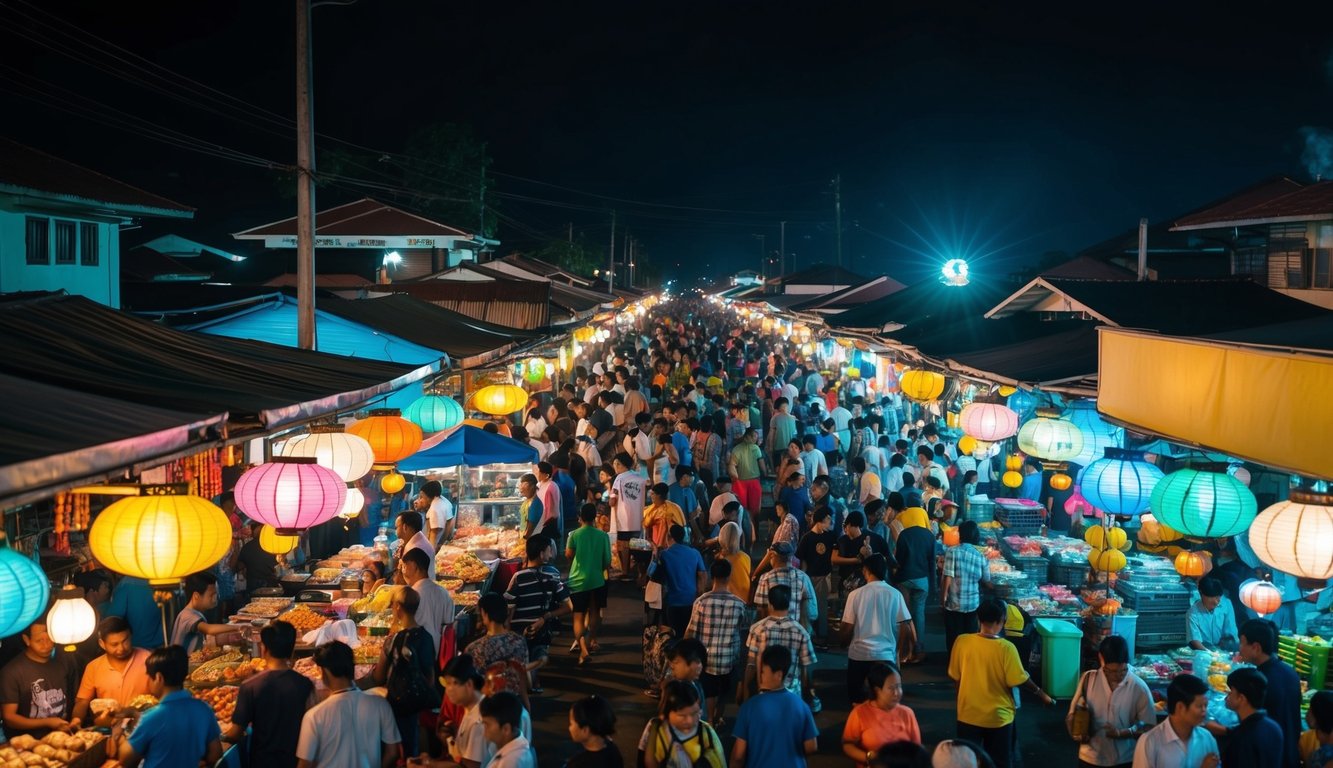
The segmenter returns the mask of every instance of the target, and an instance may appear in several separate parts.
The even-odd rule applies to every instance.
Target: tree
[[[583,276],[592,277],[594,270],[600,269],[605,262],[605,252],[599,247],[589,245],[582,234],[572,242],[565,240],[552,240],[533,254],[535,258],[556,265],[569,272]]]

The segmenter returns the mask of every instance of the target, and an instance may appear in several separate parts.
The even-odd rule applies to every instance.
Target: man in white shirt
[[[610,526],[615,538],[615,547],[624,579],[630,579],[630,560],[629,541],[642,536],[644,506],[647,488],[645,478],[632,470],[632,459],[627,453],[621,452],[616,455],[612,465],[617,473],[610,494],[612,512]]]
[[[1086,701],[1090,717],[1089,739],[1080,745],[1078,757],[1082,764],[1096,766],[1117,766],[1132,763],[1137,737],[1151,728],[1156,719],[1151,692],[1145,683],[1133,673],[1129,666],[1128,644],[1122,636],[1109,635],[1099,645],[1100,669],[1084,673],[1075,694],[1071,699],[1069,713],[1073,713],[1081,700]]]
[[[1208,686],[1204,681],[1190,674],[1181,674],[1174,679],[1167,690],[1168,717],[1138,740],[1134,751],[1133,768],[1217,768],[1220,758],[1218,747],[1214,738],[1202,725],[1207,718]]]
[[[862,575],[866,581],[865,585],[851,591],[847,598],[843,612],[840,632],[848,650],[848,663],[846,671],[846,683],[849,700],[857,704],[865,700],[865,677],[874,663],[884,661],[898,664],[898,647],[913,649],[916,644],[915,628],[905,601],[901,593],[887,582],[888,562],[883,555],[876,553],[864,559],[861,565]]]
[[[449,592],[436,582],[427,577],[428,562],[423,551],[419,549],[407,550],[402,559],[401,564],[404,580],[419,596],[419,604],[415,616],[417,623],[429,632],[437,659],[439,654],[440,640],[444,627],[452,624],[455,616],[455,608],[453,599]]]
[[[739,500],[731,491],[731,477],[724,475],[716,480],[715,487],[717,492],[710,505],[709,512],[709,526],[719,525],[725,517],[724,508],[730,502]]]
[[[553,480],[554,467],[548,461],[541,461],[536,465],[537,489],[537,495],[541,500],[543,512],[543,516],[537,527],[537,531],[549,536],[554,541],[562,540],[563,521],[562,498],[559,487]],[[546,530],[548,525],[554,525],[554,531]]]
[[[507,690],[483,698],[478,707],[483,723],[483,732],[486,739],[498,748],[487,764],[487,768],[536,768],[536,763],[528,739],[521,733],[522,719],[524,709],[517,695]]]
[[[310,709],[303,716],[296,753],[298,768],[313,768],[327,766],[378,766],[388,768],[396,764],[401,740],[392,709],[385,698],[359,691],[354,684],[355,671],[353,653],[350,647],[340,641],[334,641],[315,649],[314,662],[320,668],[322,683],[329,693],[326,699]]]
[[[444,496],[442,483],[437,480],[432,480],[422,485],[417,498],[417,504],[424,506],[428,533],[427,539],[434,545],[451,538],[453,534],[455,516],[453,504]],[[419,512],[422,508],[417,506]]]
[[[424,524],[421,513],[414,511],[406,511],[399,514],[396,523],[396,533],[399,539],[404,543],[399,556],[401,564],[401,556],[411,549],[418,548],[424,551],[430,560],[428,577],[433,580],[435,576],[435,565],[434,561],[435,549],[422,530]]]

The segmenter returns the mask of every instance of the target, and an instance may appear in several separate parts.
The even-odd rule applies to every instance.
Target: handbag
[[[399,715],[413,714],[433,708],[441,698],[413,659],[413,651],[407,647],[406,632],[399,632],[394,642],[392,659],[386,684],[387,693],[386,697],[394,712]]]
[[[1087,706],[1086,699],[1086,686],[1088,679],[1097,670],[1091,670],[1083,674],[1075,695],[1075,706],[1066,717],[1065,723],[1067,731],[1072,739],[1080,743],[1086,742],[1091,734],[1091,713]]]

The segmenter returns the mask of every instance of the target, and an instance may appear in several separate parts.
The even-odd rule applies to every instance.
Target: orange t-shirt
[[[843,742],[856,744],[860,749],[877,750],[890,742],[906,740],[921,745],[921,733],[914,713],[909,707],[899,704],[890,710],[884,711],[872,701],[865,701],[853,708],[848,717],[843,731]],[[858,766],[864,767],[866,763],[858,761]]]

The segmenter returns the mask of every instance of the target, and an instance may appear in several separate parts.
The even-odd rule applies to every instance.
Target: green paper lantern
[[[1151,494],[1151,508],[1155,517],[1174,529],[1191,536],[1209,538],[1222,538],[1232,536],[1247,530],[1257,515],[1257,501],[1248,488],[1231,476],[1220,473],[1183,469],[1166,476],[1157,483]]]
[[[437,395],[426,395],[412,402],[404,411],[403,417],[420,427],[423,432],[430,433],[448,430],[462,423],[465,415],[461,406],[453,398]]]

